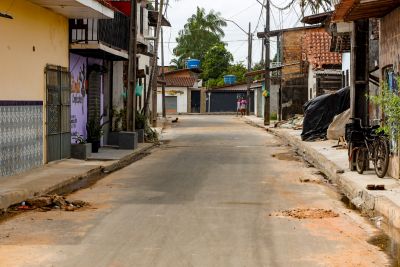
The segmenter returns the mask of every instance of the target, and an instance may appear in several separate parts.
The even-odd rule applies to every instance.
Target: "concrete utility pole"
[[[267,95],[265,96],[264,117],[264,125],[270,125],[270,92],[271,88],[270,71],[270,40],[269,36],[270,26],[270,2],[271,1],[267,0],[266,6],[266,17],[265,38],[265,88],[267,92]]]
[[[252,35],[251,28],[251,24],[249,21],[248,43],[248,72],[250,72],[252,68]],[[248,76],[247,81],[247,99],[246,114],[249,115],[250,115],[250,90],[252,78]]]
[[[131,5],[130,28],[129,54],[128,65],[128,92],[127,115],[127,130],[131,132],[135,131],[136,104],[136,85],[137,63],[136,62],[137,48],[137,0],[131,0]]]
[[[261,56],[261,62],[264,63],[264,47],[265,49],[264,44],[262,44],[261,47],[262,47]],[[264,28],[265,30],[265,25]]]
[[[162,77],[163,81],[165,81],[164,58],[164,45],[163,32],[163,28],[161,28],[161,52],[162,70]],[[166,111],[165,94],[165,83],[163,83],[162,86],[162,114],[163,118],[166,118]]]
[[[351,117],[356,118],[360,118],[364,127],[369,125],[368,107],[369,105],[368,99],[369,89],[369,19],[361,19],[353,22],[351,37],[351,70],[350,93],[351,105],[350,103]],[[352,157],[352,161],[349,161],[349,166],[351,170],[356,170],[355,157]],[[351,142],[348,146],[354,147]]]
[[[251,23],[249,23],[249,30],[248,32],[245,30],[238,24],[235,21],[227,19],[224,19],[225,21],[230,22],[234,24],[243,32],[248,36],[248,72],[250,72],[252,67],[252,42],[253,36],[251,30]],[[246,100],[247,98],[246,114],[249,115],[250,111],[250,107],[249,109],[250,103],[250,95],[251,79],[249,76],[247,79],[247,93]]]
[[[279,121],[283,120],[282,115],[282,70],[280,70],[278,76],[279,74],[279,83],[280,81],[278,96],[278,121]],[[281,58],[281,48],[280,50],[281,44],[281,36],[278,35],[277,38],[277,63],[278,61],[280,65],[282,61]]]
[[[159,73],[158,72],[158,64],[157,62],[158,60],[156,56],[155,61],[156,61],[155,66],[155,70],[153,78],[155,79],[155,82],[153,82],[152,87],[152,120],[152,126],[155,127],[157,123],[157,88],[158,86],[157,81]],[[157,0],[155,0],[155,10],[161,13],[161,17],[162,15],[162,5],[159,9],[159,1]],[[157,40],[157,35],[159,34],[156,29],[154,35],[156,38]],[[158,44],[155,44],[155,46],[157,45],[158,47]],[[158,42],[158,40],[155,41]]]

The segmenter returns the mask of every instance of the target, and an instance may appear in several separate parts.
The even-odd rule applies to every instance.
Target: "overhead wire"
[[[252,7],[258,4],[259,3],[253,3],[253,4],[241,10],[237,13],[227,18],[230,19],[239,15],[246,11]]]
[[[257,24],[253,33],[254,34],[257,32],[260,22],[262,18],[263,12],[265,5],[265,0],[263,0],[263,3],[260,13]]]

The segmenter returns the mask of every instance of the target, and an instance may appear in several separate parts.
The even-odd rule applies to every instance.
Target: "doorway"
[[[59,66],[46,66],[46,105],[47,125],[46,129],[47,145],[47,162],[68,158],[70,157],[71,151],[71,133],[70,120],[71,114],[71,105],[70,101],[71,97],[71,89],[70,74],[67,69]]]

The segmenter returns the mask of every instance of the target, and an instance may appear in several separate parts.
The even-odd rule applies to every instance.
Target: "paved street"
[[[325,184],[323,177],[296,156],[291,149],[275,137],[258,128],[245,124],[241,118],[230,116],[184,116],[179,118],[179,122],[166,129],[162,146],[143,159],[105,178],[92,187],[74,193],[67,198],[88,201],[92,206],[73,212],[60,211],[38,212],[27,212],[0,223],[0,266],[110,266],[114,267],[137,266],[343,266],[387,266],[389,261],[385,253],[366,241],[379,232],[355,211],[346,208],[333,186]]]

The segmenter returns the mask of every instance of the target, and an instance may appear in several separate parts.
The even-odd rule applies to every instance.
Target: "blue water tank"
[[[199,69],[200,67],[200,60],[196,59],[188,59],[187,62],[187,68],[190,69]]]
[[[224,83],[227,85],[231,85],[236,83],[236,76],[234,75],[225,75],[224,78]]]

